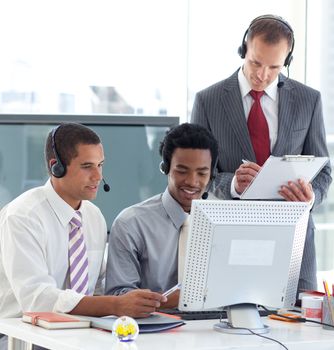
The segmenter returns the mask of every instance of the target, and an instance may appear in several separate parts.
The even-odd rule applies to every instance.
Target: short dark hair
[[[159,151],[162,157],[163,161],[163,170],[165,174],[169,173],[171,161],[173,154],[176,148],[190,149],[199,149],[210,150],[211,156],[211,176],[214,171],[214,167],[218,158],[218,144],[215,138],[212,133],[205,128],[197,124],[184,123],[180,125],[169,130],[166,134],[163,140],[160,144]]]
[[[61,123],[57,128],[57,130],[54,129],[50,131],[47,137],[45,147],[45,159],[47,168],[49,173],[51,173],[50,168],[50,160],[57,158],[54,153],[54,151],[52,143],[54,142],[58,156],[65,167],[70,164],[71,160],[77,156],[78,154],[77,146],[80,144],[90,145],[91,144],[96,145],[101,143],[99,136],[91,129],[81,124],[77,123]],[[54,139],[52,142],[52,136],[54,133]]]
[[[293,30],[289,23],[280,16],[270,15],[264,15],[254,19],[251,23],[248,29],[247,36],[247,41],[252,41],[253,38],[257,36],[262,36],[264,41],[269,44],[276,44],[283,39],[287,40],[289,48],[293,48],[294,40],[294,35]]]

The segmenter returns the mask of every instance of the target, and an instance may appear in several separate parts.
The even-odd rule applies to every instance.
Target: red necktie
[[[269,130],[267,122],[260,103],[260,100],[265,91],[257,91],[251,90],[249,93],[254,100],[252,107],[251,107],[247,123],[251,141],[258,165],[262,166],[267,159],[270,155],[270,147]]]

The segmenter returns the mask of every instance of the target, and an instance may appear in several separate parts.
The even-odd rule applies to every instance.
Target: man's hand
[[[312,201],[314,197],[314,193],[311,184],[306,182],[299,178],[297,182],[289,181],[287,185],[282,185],[280,190],[279,193],[285,200],[290,201],[295,201],[310,202]]]
[[[177,290],[167,296],[167,302],[163,304],[160,308],[163,309],[167,309],[174,308],[178,306],[180,291],[181,290]]]
[[[132,290],[125,294],[118,297],[115,306],[116,315],[119,316],[125,315],[133,317],[147,317],[158,308],[159,308],[162,302],[166,302],[167,298],[158,293],[153,292],[149,290],[145,289],[146,290]]]
[[[235,175],[235,189],[238,194],[241,194],[248,186],[257,174],[261,168],[258,164],[252,162],[248,162],[244,164],[241,164],[239,168],[236,170]]]

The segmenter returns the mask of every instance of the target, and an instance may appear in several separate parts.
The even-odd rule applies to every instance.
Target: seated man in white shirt
[[[107,236],[106,223],[101,211],[89,201],[95,198],[102,178],[102,168],[104,161],[104,153],[100,139],[96,133],[83,125],[72,123],[65,123],[52,130],[48,135],[45,148],[46,163],[50,176],[45,185],[27,191],[8,204],[0,213],[0,318],[20,317],[24,311],[51,311],[83,315],[102,316],[111,314],[143,317],[156,310],[166,298],[157,293],[146,290],[138,290],[123,296],[96,296],[103,288],[105,273],[104,254]]]
[[[211,132],[199,125],[185,123],[178,126],[169,131],[160,145],[160,154],[163,160],[160,167],[163,173],[168,176],[168,186],[164,192],[126,209],[120,213],[113,223],[109,239],[106,285],[106,294],[126,295],[130,292],[139,288],[146,288],[158,292],[166,291],[178,283],[178,259],[183,257],[182,249],[178,252],[180,232],[182,226],[189,214],[192,200],[207,197],[207,193],[203,196],[204,192],[210,185],[218,154],[218,145]],[[179,290],[171,295],[163,306],[168,308],[177,306],[178,302]],[[184,270],[180,267],[180,274]],[[179,280],[183,279],[179,275]]]

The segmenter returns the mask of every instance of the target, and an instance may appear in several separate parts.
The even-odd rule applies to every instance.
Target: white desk
[[[187,321],[187,325],[165,332],[140,335],[134,343],[117,343],[111,333],[100,331],[95,329],[47,330],[24,323],[19,319],[0,320],[0,332],[21,340],[32,343],[54,350],[94,350],[98,349],[119,350],[209,350],[240,349],[244,350],[271,349],[283,349],[279,344],[253,335],[235,335],[225,334],[214,331],[211,326],[218,321],[213,320],[201,321]],[[319,350],[323,349],[334,350],[334,331],[324,330],[320,326],[316,326],[269,320],[265,320],[267,324],[271,326],[271,331],[267,335],[280,341],[291,350]]]

